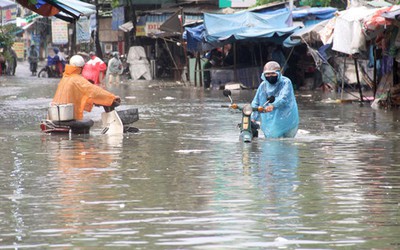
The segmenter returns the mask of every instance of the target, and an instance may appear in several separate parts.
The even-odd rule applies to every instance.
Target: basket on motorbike
[[[139,132],[139,129],[134,127],[130,127],[132,126],[128,125],[139,120],[139,113],[137,108],[132,108],[132,109],[117,111],[118,114],[124,126],[124,133],[128,132],[131,133],[135,133]]]
[[[125,125],[130,124],[139,120],[139,113],[137,108],[131,108],[133,109],[122,110],[118,110],[117,112],[124,126]]]

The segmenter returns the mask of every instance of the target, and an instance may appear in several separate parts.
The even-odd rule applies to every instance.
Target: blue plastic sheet
[[[239,12],[241,13],[227,14],[214,14],[204,13],[204,23],[206,30],[205,40],[209,43],[229,41],[230,42],[241,40],[259,38],[264,38],[275,39],[272,37],[291,34],[297,27],[291,26],[292,20],[289,12],[285,12],[274,14],[268,14],[249,12]]]

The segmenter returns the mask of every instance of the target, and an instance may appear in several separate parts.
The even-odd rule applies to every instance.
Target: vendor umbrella
[[[96,12],[96,8],[94,5],[86,3],[76,0],[64,0],[63,2],[55,0],[15,0],[20,4],[25,7],[43,16],[54,16],[65,21],[72,22],[75,20],[79,19],[80,16],[93,14]]]
[[[59,13],[60,11],[59,9],[52,5],[43,1],[37,1],[37,3],[32,3],[35,1],[29,0],[15,0],[24,7],[30,9],[30,10],[43,16],[53,16]],[[44,3],[39,3],[42,2]]]

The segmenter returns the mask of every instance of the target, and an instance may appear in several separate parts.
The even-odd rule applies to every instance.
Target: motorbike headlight
[[[245,104],[243,107],[242,111],[244,115],[250,116],[252,112],[253,109],[250,104]]]

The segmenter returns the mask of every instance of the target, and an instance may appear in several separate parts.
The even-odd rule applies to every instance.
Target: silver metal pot
[[[69,121],[74,119],[74,105],[71,103],[67,104],[51,104],[51,105],[48,109],[48,116],[49,120],[60,121]]]

